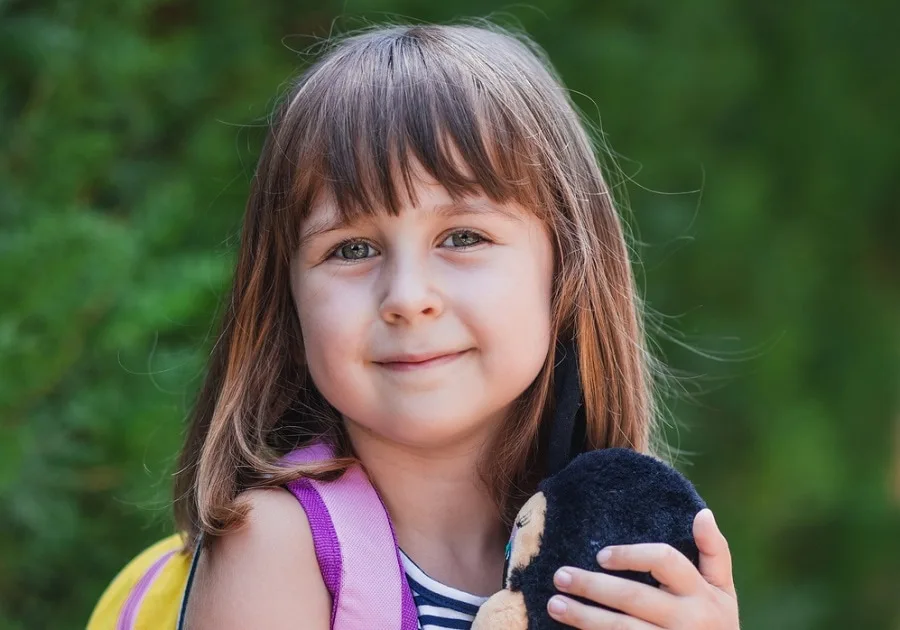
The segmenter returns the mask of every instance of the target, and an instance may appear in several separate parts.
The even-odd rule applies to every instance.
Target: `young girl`
[[[586,421],[583,450],[623,446],[650,453],[655,417],[651,368],[623,230],[586,133],[560,81],[532,42],[489,26],[394,26],[357,33],[332,46],[294,85],[276,112],[253,180],[232,292],[186,441],[176,482],[176,520],[200,554],[185,611],[189,630],[262,628],[325,630],[330,627],[332,602],[315,554],[308,515],[283,485],[310,472],[309,466],[284,467],[281,456],[315,440],[333,444],[339,456],[325,467],[336,473],[359,461],[380,494],[394,528],[423,628],[468,628],[480,602],[500,588],[510,520],[547,469],[547,430],[554,409],[552,372],[561,340],[576,339]],[[700,571],[669,546],[635,545],[611,548],[603,567],[651,572],[663,585],[659,589],[600,573],[561,568],[555,579],[561,593],[548,603],[552,617],[574,628],[730,630],[739,628],[728,546],[708,510],[697,516],[695,535],[701,554]],[[623,612],[612,612],[583,602],[597,602]]]

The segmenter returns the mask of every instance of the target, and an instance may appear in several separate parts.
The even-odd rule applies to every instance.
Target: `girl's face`
[[[292,263],[292,291],[301,324],[308,368],[318,389],[352,426],[392,442],[423,448],[480,443],[502,422],[512,403],[536,378],[550,349],[550,310],[553,261],[551,242],[543,222],[515,203],[497,204],[478,196],[455,204],[441,185],[423,176],[416,188],[418,206],[405,205],[397,218],[384,213],[350,225],[336,223],[336,208],[328,200],[316,204],[303,227],[303,241]]]

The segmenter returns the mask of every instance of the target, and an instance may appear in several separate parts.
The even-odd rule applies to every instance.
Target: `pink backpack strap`
[[[377,492],[360,466],[356,464],[336,480],[327,483],[303,478],[290,483],[286,486],[304,507],[311,527],[317,559],[327,588],[333,599],[331,630],[416,630],[418,626],[417,613],[411,590],[406,579],[395,534],[386,510]],[[290,452],[282,461],[294,463],[309,463],[330,459],[333,454],[331,447],[321,442]]]

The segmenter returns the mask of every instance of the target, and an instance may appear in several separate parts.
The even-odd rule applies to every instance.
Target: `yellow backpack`
[[[173,602],[181,602],[191,573],[193,553],[185,553],[181,535],[175,534],[156,543],[139,554],[121,570],[104,592],[96,606],[87,624],[87,630],[156,630],[162,628],[173,629],[178,627],[183,605],[173,606]]]
[[[285,485],[308,515],[317,557],[324,581],[332,598],[332,630],[417,630],[418,618],[413,595],[406,578],[390,519],[380,497],[360,465],[350,467],[339,479],[328,481],[298,479]],[[102,595],[88,623],[87,630],[175,630],[183,627],[186,602],[203,543],[185,553],[182,536],[173,535],[151,546],[126,565]],[[333,459],[333,447],[324,443],[314,443],[294,450],[283,458],[289,463],[306,464]]]

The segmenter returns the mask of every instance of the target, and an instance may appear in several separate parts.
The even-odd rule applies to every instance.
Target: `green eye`
[[[469,229],[461,229],[454,232],[447,237],[443,243],[444,246],[448,246],[452,249],[458,249],[463,250],[484,243],[490,242],[488,239],[477,232]]]
[[[375,251],[373,247],[364,241],[355,240],[342,243],[337,246],[333,253],[337,254],[337,258],[345,260],[362,260],[371,256],[366,255]]]
[[[467,230],[462,230],[455,233],[450,237],[455,247],[466,247],[474,245],[483,240],[477,233]]]
[[[511,549],[512,543],[511,541],[506,544],[505,551],[505,557],[507,561],[509,561],[511,556]]]

